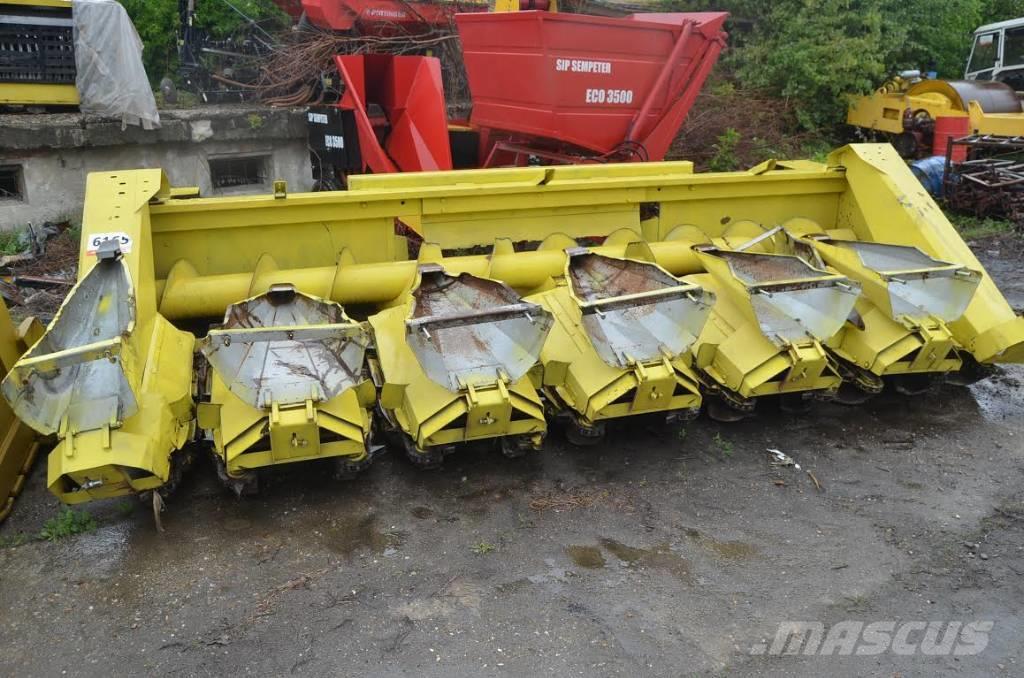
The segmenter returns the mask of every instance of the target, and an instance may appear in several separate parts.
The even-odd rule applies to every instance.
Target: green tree
[[[144,63],[151,82],[157,83],[165,76],[175,77],[178,63],[177,46],[180,24],[177,0],[120,0],[131,18],[145,46]],[[215,38],[224,38],[245,27],[247,22],[242,15],[263,25],[279,28],[287,24],[287,16],[270,0],[196,0],[196,24],[209,31]]]

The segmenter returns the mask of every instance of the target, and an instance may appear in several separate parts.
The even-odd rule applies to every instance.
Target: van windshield
[[[999,45],[1000,37],[998,33],[988,33],[977,36],[975,41],[973,50],[966,73],[970,74],[993,69],[999,53]]]

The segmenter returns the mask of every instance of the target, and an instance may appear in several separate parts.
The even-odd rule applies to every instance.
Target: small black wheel
[[[707,413],[710,419],[718,422],[727,423],[732,423],[740,421],[751,415],[750,410],[738,409],[729,401],[716,397],[712,397],[705,400]]]
[[[540,449],[541,445],[535,445],[530,435],[516,435],[514,436],[505,436],[500,439],[500,448],[503,455],[507,458],[513,459],[522,457],[533,451]]]
[[[843,381],[836,392],[835,401],[840,404],[850,406],[855,406],[863,404],[877,395],[877,392],[866,391],[853,383]]]
[[[444,458],[451,451],[451,447],[433,447],[426,450],[420,449],[409,436],[403,436],[403,442],[407,458],[417,467],[426,470],[438,469],[442,467]]]
[[[235,493],[237,497],[248,496],[253,496],[259,493],[259,472],[255,470],[247,471],[234,476],[228,474],[223,460],[219,455],[215,455],[216,467],[218,477],[227,488]]]
[[[228,477],[225,483],[227,487],[235,493],[237,497],[250,497],[258,495],[260,490],[259,476],[258,472],[250,471],[242,475],[234,477]]]
[[[349,457],[340,457],[335,460],[334,476],[336,480],[352,480],[368,469],[372,461],[370,456],[367,455],[355,462]]]
[[[700,412],[700,407],[694,407],[683,409],[675,410],[666,415],[666,424],[670,426],[674,425],[683,426],[697,419]]]
[[[598,422],[592,425],[584,423],[573,417],[566,423],[565,430],[566,437],[571,444],[581,447],[586,447],[598,445],[604,440],[606,429],[604,422]]]
[[[914,396],[923,394],[933,390],[942,382],[933,374],[904,374],[902,375],[894,376],[891,380],[898,393],[907,396]]]

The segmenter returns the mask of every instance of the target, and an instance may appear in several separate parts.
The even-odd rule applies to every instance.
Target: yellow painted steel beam
[[[0,83],[0,104],[8,105],[45,106],[77,106],[80,102],[79,94],[75,85],[71,84],[6,83]]]
[[[0,0],[0,9],[5,5],[23,7],[43,7],[63,9],[72,9],[72,0]]]

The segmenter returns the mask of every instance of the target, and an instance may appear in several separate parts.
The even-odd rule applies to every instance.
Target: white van
[[[994,80],[1004,82],[1019,91],[1024,91],[1024,17],[986,25],[975,30],[972,50],[964,77],[971,80]]]

